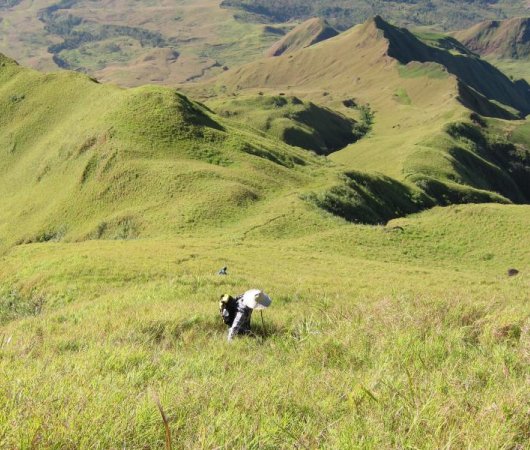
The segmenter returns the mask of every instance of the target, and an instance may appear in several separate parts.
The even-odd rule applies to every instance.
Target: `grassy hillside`
[[[0,397],[4,406],[0,420],[2,447],[102,447],[157,448],[163,446],[166,432],[155,399],[160,401],[168,420],[173,447],[198,448],[259,446],[268,448],[317,447],[350,448],[353,441],[361,448],[424,447],[523,448],[528,444],[527,389],[529,323],[528,296],[529,250],[525,239],[529,217],[527,207],[477,205],[440,209],[398,221],[393,229],[339,224],[298,238],[288,235],[278,239],[279,228],[275,222],[250,232],[242,225],[190,238],[163,240],[95,241],[73,244],[47,243],[18,246],[2,259],[3,302],[38,305],[21,312],[27,316],[2,324]],[[255,318],[256,336],[225,345],[225,330],[216,315],[217,297],[224,292],[238,293],[251,286],[263,287],[273,298],[273,307],[264,314],[265,330]],[[228,264],[230,275],[224,278],[214,275],[216,268]],[[505,276],[508,268],[522,271],[516,278]]]
[[[0,448],[353,448],[527,448],[530,441],[528,370],[530,366],[530,249],[527,238],[530,219],[530,125],[518,117],[528,110],[522,87],[453,43],[425,42],[377,18],[346,33],[293,53],[263,60],[225,73],[213,82],[183,87],[184,91],[155,86],[121,89],[73,72],[46,74],[26,69],[0,54],[0,374]],[[252,287],[264,289],[274,299],[271,309],[253,317],[253,334],[229,344],[217,308],[221,293],[238,294]],[[364,137],[349,145],[360,126]],[[228,276],[216,275],[222,266],[228,266]]]
[[[312,45],[335,36],[339,33],[325,21],[317,18],[313,18],[306,21],[294,28],[276,43],[266,52],[266,56],[278,56],[282,54],[289,53]]]
[[[520,176],[513,177],[506,167],[518,163],[513,144],[505,137],[509,122],[480,119],[481,115],[513,120],[526,114],[530,107],[527,85],[523,82],[515,83],[493,66],[471,54],[455,41],[442,41],[433,38],[421,40],[406,30],[394,27],[378,17],[338,36],[288,55],[264,59],[224,73],[215,80],[195,87],[183,87],[194,95],[201,95],[213,108],[220,103],[219,96],[228,96],[227,104],[245,103],[248,96],[285,94],[320,104],[360,120],[363,115],[370,131],[366,137],[334,153],[330,158],[350,169],[379,172],[397,181],[411,184],[426,194],[430,200],[418,202],[423,205],[490,201],[527,202],[528,192],[521,185]],[[332,199],[341,192],[340,209],[345,209],[353,194],[345,187],[336,187]],[[255,117],[259,113],[249,113],[248,117]]]
[[[313,103],[305,103],[296,97],[256,95],[258,96],[239,97],[223,99],[209,102],[209,106],[222,116],[246,123],[283,141],[290,145],[301,147],[325,155],[345,147],[361,138],[369,129],[368,121],[357,122],[353,119],[328,108],[323,108]]]
[[[0,169],[1,208],[4,212],[0,226],[2,242],[32,242],[65,239],[72,240],[105,237],[125,238],[140,235],[169,234],[211,223],[237,220],[246,208],[281,192],[306,183],[310,179],[305,166],[316,167],[322,164],[313,154],[281,144],[240,125],[230,123],[172,89],[149,87],[125,90],[96,83],[85,76],[67,72],[47,75],[22,68],[3,57],[0,69],[0,150],[2,154]],[[213,185],[218,189],[216,206],[209,204]]]

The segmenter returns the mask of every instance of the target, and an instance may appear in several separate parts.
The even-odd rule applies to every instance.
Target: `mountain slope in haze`
[[[472,51],[483,56],[492,56],[498,58],[509,58],[514,59],[527,58],[530,54],[530,18],[516,18],[508,20],[500,21],[495,20],[482,22],[468,29],[453,33],[451,34]]]
[[[320,0],[313,2],[298,0],[281,1],[273,0],[225,0],[222,7],[220,0],[163,0],[155,2],[144,0],[49,0],[17,1],[0,1],[0,51],[25,65],[41,70],[52,71],[60,67],[87,73],[102,81],[112,82],[125,86],[138,86],[146,83],[169,84],[206,79],[222,72],[224,67],[234,67],[258,58],[283,35],[300,22],[316,17],[328,20],[337,29],[344,30],[377,14],[384,14],[389,20],[402,26],[414,26],[424,25],[453,30],[460,29],[486,19],[520,16],[527,12],[524,0],[501,0],[493,2],[484,0],[465,1],[465,8],[456,9],[454,1],[438,0],[433,2],[360,0]]]
[[[387,0],[383,2],[376,0],[314,0],[309,2],[305,0],[223,0],[221,6],[239,11],[243,10],[250,16],[250,20],[260,21],[283,22],[291,20],[303,20],[313,17],[321,17],[329,20],[332,24],[342,30],[367,20],[374,15],[381,14],[393,22],[408,27],[428,25],[448,30],[452,30],[466,27],[485,19],[495,19],[501,17],[512,17],[525,14],[527,10],[527,3],[523,0],[466,0],[456,5],[452,0],[414,1]]]
[[[25,65],[41,70],[52,71],[61,68],[85,72],[103,81],[113,82],[126,86],[136,86],[148,83],[167,84],[187,81],[219,73],[224,65],[233,66],[250,61],[256,56],[260,55],[283,35],[283,27],[268,27],[263,24],[249,24],[235,19],[232,12],[219,8],[219,0],[184,0],[180,1],[166,0],[154,2],[143,0],[36,0],[29,2],[0,2],[0,51]]]
[[[278,56],[292,52],[315,44],[324,40],[328,39],[337,35],[339,32],[329,25],[325,20],[317,18],[312,18],[297,26],[276,43],[266,52],[266,56]]]

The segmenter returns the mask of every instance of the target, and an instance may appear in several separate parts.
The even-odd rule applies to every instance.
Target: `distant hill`
[[[434,26],[446,30],[452,30],[466,27],[485,19],[496,19],[500,17],[512,17],[525,14],[527,10],[527,2],[523,0],[464,0],[457,5],[453,0],[415,1],[386,0],[382,2],[377,0],[316,0],[312,1],[300,0],[223,0],[221,6],[238,10],[243,10],[257,21],[285,22],[291,20],[304,20],[311,17],[321,17],[329,20],[332,25],[344,30],[355,24],[362,23],[374,15],[379,14],[383,15],[394,23],[409,27],[424,25]]]
[[[453,36],[474,52],[483,56],[491,56],[499,58],[524,59],[530,55],[530,18],[516,18],[502,21],[493,20],[482,22],[468,29],[453,33]]]
[[[204,0],[200,2],[155,2],[144,0],[101,0],[96,2],[88,0],[39,0],[24,2],[9,0],[0,3],[0,51],[25,65],[40,70],[52,71],[61,68],[84,72],[103,81],[113,82],[126,86],[138,86],[146,83],[169,84],[207,77],[221,72],[223,66],[233,66],[250,61],[267,50],[284,32],[284,26],[275,27],[243,22],[234,17],[233,12],[219,7],[219,0]]]
[[[343,31],[380,13],[392,23],[411,28],[422,26],[445,30],[463,29],[481,21],[520,16],[528,13],[525,0],[467,0],[456,6],[453,0],[438,0],[434,1],[326,0],[307,1],[303,0],[214,0],[188,1],[108,0],[36,0],[32,1],[0,0],[0,51],[25,65],[39,70],[52,71],[62,68],[84,72],[102,81],[116,83],[123,86],[137,86],[147,83],[172,84],[211,78],[227,68],[232,68],[259,58],[282,36],[304,21],[317,17],[326,20],[332,27]],[[313,32],[306,28],[288,47],[294,48],[300,38],[303,47]]]
[[[335,36],[339,34],[337,30],[330,26],[325,20],[317,18],[312,18],[297,26],[275,44],[266,52],[266,56],[278,56],[298,50],[312,45]]]
[[[451,77],[457,82],[459,100],[480,114],[507,118],[527,115],[530,111],[530,88],[525,82],[515,83],[492,65],[469,54],[428,45],[407,30],[392,25],[377,16],[364,24],[325,41],[320,46],[307,48],[283,57],[258,61],[228,72],[220,77],[218,83],[240,88],[304,86],[325,89],[348,89],[353,80],[383,86],[386,79],[392,78],[389,65],[399,69],[403,75],[407,73],[414,77],[432,72],[432,77],[444,78]]]

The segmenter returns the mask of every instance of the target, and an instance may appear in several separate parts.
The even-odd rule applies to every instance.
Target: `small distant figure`
[[[227,267],[226,266],[222,268],[218,271],[218,275],[228,275],[227,271]]]
[[[231,342],[236,335],[246,335],[251,333],[251,318],[253,310],[262,310],[270,306],[272,302],[269,296],[260,290],[256,289],[252,289],[241,295],[235,297],[225,294],[221,297],[220,304],[220,313],[224,323],[230,327],[227,339]]]
[[[508,270],[507,275],[510,277],[517,276],[519,274],[519,270],[515,269],[516,268],[512,268]]]

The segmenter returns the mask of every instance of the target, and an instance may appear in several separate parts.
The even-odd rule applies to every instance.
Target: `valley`
[[[478,54],[482,48],[428,28],[437,13],[452,11],[436,24],[442,28],[521,12],[520,2],[470,3],[468,15],[457,20],[450,2],[434,2],[429,14],[415,3],[386,2],[393,19],[405,16],[421,28],[411,32],[390,19],[373,14],[346,31],[352,12],[344,2],[329,2],[345,13],[318,19],[307,17],[326,2],[290,3],[283,17],[276,17],[271,2],[165,1],[145,3],[120,1],[25,1],[0,3],[3,43],[0,65],[0,448],[270,448],[473,448],[524,449],[529,445],[530,289],[530,91],[528,83],[502,71],[503,64],[522,74],[527,61],[523,54]],[[221,294],[237,295],[253,287],[270,294],[273,306],[252,318],[252,335],[229,342],[217,307]],[[381,4],[364,2],[368,12]]]

